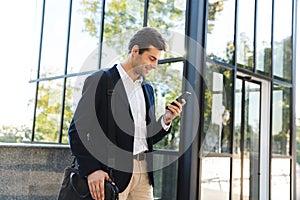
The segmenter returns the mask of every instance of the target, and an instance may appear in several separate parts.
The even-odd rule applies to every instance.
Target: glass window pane
[[[231,70],[224,69],[220,66],[213,63],[207,63],[206,78],[206,86],[207,86],[205,94],[204,111],[204,132],[205,130],[204,149],[203,147],[204,153],[214,152],[213,153],[231,153],[231,128],[232,98],[232,74]]]
[[[178,160],[176,156],[170,155],[158,154],[154,154],[154,164],[155,169],[159,169],[154,171],[154,185],[155,183],[154,192],[154,199],[172,200],[176,199],[177,192],[178,166]],[[167,163],[167,167],[163,165]]]
[[[257,1],[257,20],[256,27],[257,25],[256,35],[256,68],[258,71],[258,73],[264,74],[268,76],[270,76],[271,64],[271,44],[272,12],[272,0],[259,0],[261,1]]]
[[[76,0],[72,0],[72,12],[71,25],[69,46],[68,65],[68,73],[76,73],[86,71],[94,70],[98,69],[99,61],[99,36],[100,22],[102,6],[102,1],[95,1],[91,3],[88,1]]]
[[[149,0],[148,21],[148,26],[153,27],[157,27],[166,39],[168,44],[168,48],[166,53],[164,54],[164,58],[179,57],[183,57],[185,52],[184,44],[185,40],[185,27],[186,5],[186,0]]]
[[[37,104],[36,113],[35,130],[34,141],[41,142],[58,142],[58,137],[59,137],[61,117],[62,103],[63,79],[57,80],[52,80],[39,83],[38,96],[38,100]]]
[[[67,79],[66,88],[64,114],[63,133],[62,139],[62,143],[68,143],[68,132],[69,126],[78,103],[82,93],[82,89],[84,82],[88,75],[85,76],[73,77]]]
[[[278,86],[275,85],[273,89],[273,113],[272,120],[273,118],[272,131],[272,154],[290,155],[290,120],[290,97],[291,93],[289,88]]]
[[[5,71],[5,73],[0,73],[0,86],[9,85],[11,86],[7,87],[0,87],[3,94],[5,94],[5,98],[1,97],[0,100],[0,142],[30,142],[32,135],[33,114],[34,108],[34,99],[36,88],[36,84],[32,84],[28,83],[29,77],[29,70],[23,73],[23,72],[18,75],[14,72],[15,68],[12,68],[13,72]],[[20,86],[23,88],[20,91]],[[15,79],[11,79],[12,76]],[[23,75],[26,74],[26,76]]]
[[[202,159],[202,171],[201,192],[201,198],[202,200],[213,199],[220,199],[224,200],[229,199],[230,189],[230,158],[220,158],[206,157]]]
[[[235,7],[235,0],[225,0],[223,1],[209,0],[208,14],[207,47],[207,56],[212,59],[231,64],[233,63],[234,43]]]
[[[0,142],[25,142],[30,141],[32,132],[34,99],[36,86],[34,83],[30,83],[32,64],[37,69],[37,64],[32,62],[39,58],[36,50],[39,46],[39,38],[41,18],[40,12],[42,7],[41,1],[32,0],[30,1],[0,1],[0,22],[1,26],[0,41],[0,89],[1,93],[0,102]],[[0,197],[5,198],[2,194],[2,189]],[[1,165],[6,164],[2,161]]]
[[[235,126],[234,130],[235,130],[233,138],[233,150],[232,175],[232,199],[235,200],[240,200],[241,198],[241,186],[242,182],[241,177],[241,165],[242,161],[241,146],[241,142],[242,134],[241,136],[242,112],[242,98],[243,94],[242,93],[243,85],[243,81],[240,79],[236,79],[235,96],[235,117],[234,126]]]
[[[259,146],[260,136],[260,115],[261,111],[260,106],[260,85],[255,83],[249,82],[245,82],[245,98],[244,119],[241,119],[244,121],[243,132],[244,135],[243,140],[243,162],[243,196],[244,199],[259,199],[259,165],[259,152],[260,144]]]
[[[292,55],[292,13],[293,15],[292,8],[292,0],[285,0],[287,1],[279,0],[275,0],[274,13],[274,29],[273,33],[274,41],[274,63],[273,61],[274,67],[274,76],[290,81],[291,81]]]
[[[130,39],[134,34],[137,30],[143,26],[144,6],[144,0],[108,0],[105,4],[105,11],[104,26],[103,39],[101,61],[101,68],[109,67],[117,61],[124,59],[128,53],[128,44]]]
[[[148,77],[147,76],[147,81],[151,83],[155,91],[156,109],[156,114],[157,118],[164,114],[165,110],[165,106],[172,101],[182,93],[183,69],[183,62],[177,62],[175,63],[169,63],[158,66],[156,70],[151,71]],[[171,132],[163,139],[155,145],[155,148],[160,149],[168,149],[179,150],[179,141],[180,121],[180,117],[173,119]]]
[[[254,42],[254,16],[255,0],[250,0],[246,1],[242,0],[243,1],[239,1],[238,14],[238,22],[237,43],[237,47],[236,51],[237,55],[237,63],[239,67],[245,68],[251,70],[253,70],[254,48],[253,46]]]
[[[42,45],[42,50],[40,72],[40,78],[52,76],[60,75],[64,74],[65,66],[67,38],[68,25],[69,5],[69,1],[53,0],[49,1],[45,1],[45,13],[43,34]]]
[[[290,172],[290,159],[277,159],[273,158],[272,160],[271,179],[271,199],[274,200],[290,199]]]

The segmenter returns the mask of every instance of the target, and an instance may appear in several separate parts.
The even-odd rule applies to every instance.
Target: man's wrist
[[[168,120],[164,114],[163,116],[163,120],[166,125],[170,125],[170,124],[172,120]]]
[[[171,126],[171,120],[169,124],[166,123],[164,118],[165,118],[164,114],[161,119],[161,124],[162,126],[165,131],[168,131]]]

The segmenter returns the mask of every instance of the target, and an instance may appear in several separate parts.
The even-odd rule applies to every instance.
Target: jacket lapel
[[[114,65],[113,67],[108,70],[111,74],[111,76],[113,80],[114,90],[113,88],[113,93],[114,93],[119,97],[115,97],[121,99],[125,104],[128,108],[130,113],[131,118],[133,119],[132,111],[131,110],[125,88],[118,71],[116,67],[118,65]]]
[[[144,81],[142,86],[144,94],[146,107],[146,122],[147,126],[149,123],[150,125],[151,119],[150,115],[151,116],[156,113],[152,113],[151,107],[153,106],[151,102],[152,102],[151,100],[153,97],[153,95],[150,90],[149,86],[148,86]]]

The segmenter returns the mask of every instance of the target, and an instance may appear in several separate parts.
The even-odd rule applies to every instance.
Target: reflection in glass
[[[246,199],[252,199],[254,200],[259,199],[259,167],[259,152],[260,130],[260,85],[254,83],[246,82],[245,85],[245,96],[244,125],[243,136],[244,134],[243,141],[243,187],[243,197],[250,197]]]
[[[248,82],[237,79],[236,83],[235,122],[234,146],[233,163],[233,189],[232,198],[237,200],[241,198],[246,199],[252,199],[254,200],[259,199],[259,153],[260,131],[260,85],[255,83]]]
[[[69,5],[69,1],[53,0],[49,1],[45,1],[45,11],[44,26],[42,44],[42,50],[40,72],[40,78],[52,76],[60,75],[64,74],[65,66],[67,38],[68,24]]]
[[[235,5],[235,0],[218,0],[220,1],[213,0],[209,0],[208,14],[207,41],[207,56],[212,59],[232,64],[233,63],[234,43]]]
[[[172,200],[176,199],[177,192],[178,166],[178,158],[172,155],[154,154],[154,165],[160,165],[158,166],[154,166],[155,169],[159,169],[154,172],[154,185],[155,183],[154,192],[154,199]],[[168,163],[170,163],[170,161],[174,161],[175,159],[176,161],[167,166],[163,166],[163,164]]]
[[[155,91],[156,109],[156,116],[159,117],[165,112],[165,106],[172,101],[178,96],[182,93],[183,69],[183,62],[178,62],[174,63],[170,63],[159,65],[156,70],[152,70],[146,80],[151,83]],[[180,117],[176,117],[172,123],[172,127],[171,131],[165,138],[155,145],[155,148],[160,149],[170,149],[179,150],[179,139],[180,121]]]
[[[98,69],[99,61],[99,37],[100,21],[102,1],[96,1],[92,4],[87,2],[82,4],[82,0],[72,0],[72,8],[71,25],[69,46],[68,65],[68,73],[78,73],[78,72],[94,70]]]
[[[274,63],[273,61],[274,69],[274,76],[287,80],[291,81],[292,57],[292,4],[293,0],[289,0],[283,1],[279,0],[275,1],[274,12],[274,32],[273,30],[274,36]]]
[[[68,143],[68,129],[74,113],[78,102],[81,96],[82,89],[84,81],[85,80],[87,76],[80,76],[76,77],[72,77],[67,79],[66,86],[65,101],[64,114],[63,133],[62,139],[62,143]]]
[[[185,52],[184,44],[185,40],[185,26],[186,4],[186,0],[149,0],[148,22],[148,26],[153,27],[157,27],[166,39],[168,44],[168,48],[166,53],[165,53],[163,58],[178,57],[183,57]]]
[[[231,153],[231,115],[232,109],[231,105],[232,87],[232,71],[225,69],[220,66],[213,63],[207,63],[206,78],[206,82],[207,86],[205,94],[204,113],[204,126],[205,130],[204,148],[203,148],[206,153],[212,152],[217,153]]]
[[[237,62],[238,66],[246,69],[253,70],[254,48],[253,46],[254,42],[254,14],[255,0],[250,0],[246,1],[242,0],[244,1],[239,1],[238,14],[238,22],[237,43],[236,51],[237,55]]]
[[[274,200],[290,199],[290,172],[290,159],[289,159],[272,158],[271,177],[271,199]]]
[[[272,12],[272,0],[262,0],[255,2],[257,3],[257,7],[256,38],[256,68],[260,74],[261,73],[270,76],[271,64],[271,44]]]
[[[235,120],[234,122],[235,130],[233,138],[233,152],[232,173],[232,200],[240,200],[241,198],[241,175],[242,177],[241,168],[242,159],[241,148],[241,132],[242,116],[241,118],[242,110],[242,101],[243,81],[240,79],[236,79],[235,96]]]
[[[144,6],[144,0],[109,0],[105,2],[105,11],[103,39],[101,61],[101,68],[109,67],[114,63],[123,59],[127,56],[128,50],[128,44],[130,39],[136,31],[143,26]]]
[[[229,200],[230,188],[230,158],[222,158],[206,157],[202,159],[202,163],[201,192],[201,200],[214,199],[216,199]]]
[[[62,104],[62,99],[63,79],[53,80],[45,82],[39,82],[38,95],[36,113],[35,126],[35,130],[34,141],[41,142],[58,142],[59,133],[60,129],[61,116]]]
[[[291,124],[290,115],[290,95],[291,93],[289,88],[282,87],[277,85],[275,85],[273,89],[273,113],[272,120],[273,118],[272,129],[272,154],[290,155],[290,122]]]

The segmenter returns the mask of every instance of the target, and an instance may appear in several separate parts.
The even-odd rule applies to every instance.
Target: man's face
[[[138,54],[138,49],[137,51],[133,51],[133,67],[134,73],[138,75],[138,76],[142,76],[144,79],[152,69],[156,69],[157,65],[158,65],[158,61],[161,55],[161,53],[162,51],[150,45],[149,50],[144,51],[142,54]]]

